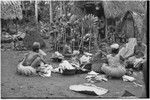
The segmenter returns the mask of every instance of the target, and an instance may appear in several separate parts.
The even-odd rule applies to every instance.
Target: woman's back
[[[31,66],[32,62],[38,57],[39,57],[39,54],[35,52],[32,52],[32,51],[28,53],[25,58],[23,62],[23,66]]]
[[[110,66],[114,67],[117,66],[115,67],[122,65],[120,63],[120,59],[119,55],[112,56],[114,55],[111,54],[109,55],[107,55],[108,62]]]

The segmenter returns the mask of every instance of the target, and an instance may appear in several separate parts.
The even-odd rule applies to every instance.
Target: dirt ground
[[[20,52],[18,51],[9,50],[5,51],[1,51],[1,97],[4,98],[31,98],[29,97],[36,98],[83,98],[98,98],[93,96],[82,94],[69,90],[69,86],[72,85],[78,84],[87,83],[87,80],[85,78],[87,74],[82,74],[70,76],[64,76],[56,73],[52,73],[52,77],[48,78],[46,78],[38,76],[30,76],[32,77],[18,75],[16,72],[16,69],[18,62],[22,57],[22,55],[26,52],[24,51]],[[108,82],[103,82],[93,83],[97,86],[99,86],[105,88],[109,90],[110,91],[101,97],[104,98],[106,97],[111,98],[120,97],[124,92],[126,90],[130,92],[136,96],[136,97],[140,97],[142,94],[142,87],[137,86],[137,87],[131,82],[125,82],[120,79],[109,79]],[[143,76],[142,72],[137,72],[132,75],[136,78],[136,83],[138,83],[144,86],[143,80]],[[51,53],[48,52],[48,50],[43,50],[48,54],[47,59],[51,56]]]

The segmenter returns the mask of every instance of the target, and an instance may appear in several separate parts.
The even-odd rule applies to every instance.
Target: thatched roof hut
[[[4,19],[17,19],[15,18],[22,19],[23,18],[21,6],[21,1],[1,1],[0,6],[1,4],[1,18]]]
[[[18,0],[14,1],[11,1],[11,0],[9,1],[1,1],[1,19],[6,19],[4,20],[11,19],[17,19],[15,18],[22,19],[23,17],[21,5],[21,1],[16,1]],[[44,48],[46,45],[44,41],[40,35],[40,33],[39,35],[34,27],[32,27],[34,28],[30,27],[35,25],[29,25],[28,23],[28,27],[25,29],[27,34],[26,35],[24,39],[23,38],[23,42],[24,46],[28,49],[31,49],[32,48],[32,44],[35,42],[39,42],[41,44],[41,48]]]
[[[124,15],[127,11],[132,11],[140,14],[144,14],[145,10],[145,6],[144,6],[146,2],[146,1],[143,0],[139,1],[107,1],[103,0],[99,1],[89,1],[85,0],[87,1],[75,1],[74,4],[73,10],[72,10],[74,14],[82,15],[85,14],[84,7],[85,5],[92,4],[96,5],[96,6],[101,3],[104,10],[105,17],[107,18],[114,17],[114,18],[120,16]],[[79,11],[79,9],[76,8],[80,8],[80,10],[83,10],[81,11]]]
[[[89,13],[91,13],[99,17],[100,18],[102,14],[105,18],[106,19],[112,18],[114,19],[119,18],[119,19],[121,18],[125,20],[126,20],[125,16],[127,16],[131,14],[132,18],[134,22],[134,24],[137,28],[138,32],[141,33],[141,32],[143,21],[144,16],[146,7],[147,7],[146,3],[148,2],[144,1],[140,0],[142,1],[107,1],[103,0],[99,1],[75,1],[74,3],[74,7],[72,7],[73,10],[72,11],[75,15],[82,16],[86,15],[84,14],[90,14],[86,12],[92,11]]]
[[[146,2],[142,1],[103,1],[102,4],[103,2],[104,12],[105,10],[105,15],[107,18],[111,17],[115,17],[123,15],[128,11],[132,11],[137,13],[144,14],[145,11],[144,4]]]
[[[131,11],[127,11],[122,18],[121,23],[119,26],[121,29],[120,29],[122,34],[125,34],[129,37],[127,38],[131,37],[129,38],[133,37],[131,38],[135,37],[137,38],[141,37],[141,32],[143,25],[143,19],[141,15],[140,17],[140,15],[136,13]]]

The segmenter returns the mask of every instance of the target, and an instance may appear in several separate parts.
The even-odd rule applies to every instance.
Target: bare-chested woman
[[[36,69],[42,64],[46,64],[45,60],[44,59],[44,55],[47,55],[45,54],[44,53],[41,49],[40,51],[40,44],[38,42],[34,42],[32,49],[32,51],[31,51],[25,55],[25,57],[22,64],[24,66],[30,66]]]

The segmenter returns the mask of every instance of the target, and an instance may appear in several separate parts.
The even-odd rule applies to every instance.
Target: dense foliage
[[[11,1],[9,2],[2,2],[2,28],[7,28],[10,30],[10,26],[16,31],[12,32],[14,34],[21,30],[21,31],[26,32],[28,34],[24,41],[27,48],[31,47],[30,46],[29,44],[27,47],[28,42],[26,42],[33,39],[28,39],[35,36],[36,38],[34,38],[33,41],[37,41],[37,38],[38,37],[42,44],[42,47],[45,47],[45,45],[41,37],[41,36],[45,39],[49,39],[52,43],[55,50],[58,50],[60,44],[64,44],[69,41],[75,45],[75,46],[79,46],[75,49],[80,49],[81,45],[82,46],[84,50],[84,46],[86,46],[86,49],[90,50],[94,48],[98,49],[99,48],[98,44],[105,42],[109,44],[110,43],[116,42],[116,38],[120,37],[122,38],[126,36],[119,33],[123,33],[122,29],[124,21],[122,20],[128,11],[134,12],[131,15],[133,19],[135,27],[134,30],[138,31],[140,34],[143,24],[143,14],[145,13],[145,9],[146,7],[145,2],[139,1],[140,2],[134,1],[136,2],[122,1],[124,2],[118,1],[38,1],[37,8],[37,12],[36,11],[36,5],[35,1],[18,1],[18,5],[16,2]],[[101,17],[96,14],[94,9],[101,9],[103,10],[98,10],[101,15],[103,11],[103,16],[101,16]],[[27,32],[27,26],[29,30],[33,30],[29,28],[33,27],[34,31]],[[89,9],[91,4],[93,8]],[[11,33],[11,31],[5,30],[9,33]],[[37,13],[39,15],[38,16],[34,15]],[[37,16],[38,20],[35,20]],[[7,6],[10,5],[10,7]],[[50,6],[51,3],[51,8]],[[52,18],[52,23],[51,21]],[[111,21],[108,20],[110,19]]]

